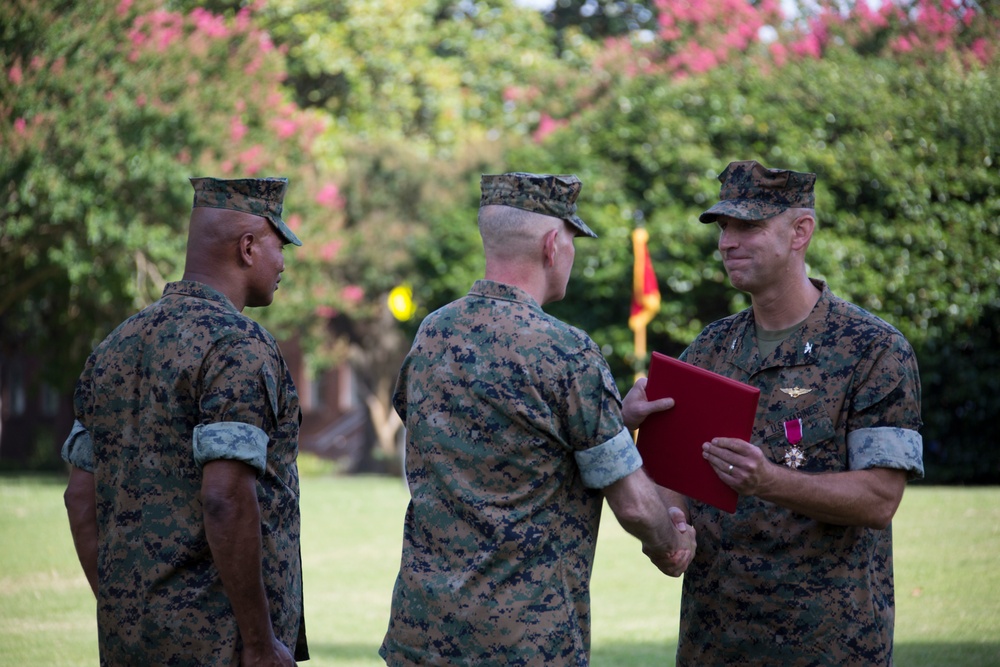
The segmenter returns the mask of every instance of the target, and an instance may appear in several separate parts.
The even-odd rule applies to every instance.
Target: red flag
[[[660,293],[648,250],[647,244],[649,236],[647,231],[643,228],[636,228],[632,234],[634,253],[633,289],[629,328],[638,333],[640,329],[644,330],[646,326],[660,310]]]

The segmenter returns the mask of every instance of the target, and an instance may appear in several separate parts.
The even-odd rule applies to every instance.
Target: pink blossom
[[[279,138],[282,139],[286,139],[294,135],[298,130],[298,123],[292,119],[275,119],[272,123]]]
[[[198,7],[191,11],[191,17],[194,23],[196,29],[209,38],[224,38],[228,36],[228,31],[223,17],[213,14],[203,8]]]
[[[337,311],[332,306],[326,305],[317,305],[315,309],[316,315],[323,318],[330,319],[337,315]]]
[[[320,205],[332,209],[338,209],[342,207],[344,202],[340,195],[338,187],[332,183],[328,183],[321,188],[317,193],[314,200]]]
[[[320,250],[320,258],[324,261],[333,261],[336,257],[341,247],[342,243],[339,241],[334,240],[323,245]]]
[[[301,216],[296,213],[289,216],[285,221],[286,223],[292,231],[297,231],[301,226]]]
[[[230,137],[233,142],[239,142],[246,134],[248,130],[246,126],[238,116],[233,116],[230,121]]]
[[[14,124],[14,128],[17,133],[21,135],[26,134],[26,128],[27,124],[25,119],[22,117],[20,117],[15,120]]]
[[[355,304],[359,303],[364,297],[363,289],[357,285],[347,285],[341,291],[341,298],[348,303]]]
[[[263,151],[263,146],[256,144],[241,153],[238,157],[239,162],[243,165],[244,171],[250,176],[255,175],[263,166],[260,161]]]
[[[244,73],[248,75],[253,75],[259,70],[263,63],[262,57],[258,54],[244,66]]]
[[[21,66],[19,62],[15,62],[15,64],[9,69],[8,74],[8,78],[15,86],[20,85],[23,79],[23,74]]]
[[[690,56],[688,65],[692,72],[699,73],[705,72],[710,70],[718,64],[718,60],[712,50],[692,44],[689,48]]]
[[[900,36],[895,39],[892,45],[893,50],[899,53],[906,53],[913,50],[913,46],[906,36]]]
[[[116,11],[119,17],[123,17],[127,15],[133,3],[133,0],[121,0],[117,6]]]
[[[533,140],[537,143],[541,143],[548,136],[567,123],[565,120],[557,120],[544,113],[541,116],[539,123],[533,135]]]
[[[801,58],[819,58],[821,54],[820,38],[814,33],[810,33],[797,42],[790,45],[790,50],[797,56]]]
[[[990,54],[992,50],[988,41],[984,38],[977,38],[972,44],[970,48],[973,54],[982,64],[986,64],[990,58]]]
[[[770,45],[770,51],[775,64],[779,67],[783,67],[788,60],[788,50],[784,45],[778,42],[775,42]]]
[[[145,107],[147,103],[147,99],[145,93],[141,93],[137,95],[135,101],[137,107],[141,108]]]
[[[251,18],[250,7],[242,7],[236,15],[235,24],[236,31],[245,32],[250,25]]]
[[[233,162],[230,160],[224,160],[220,165],[220,171],[224,174],[228,174],[232,173],[233,169]]]

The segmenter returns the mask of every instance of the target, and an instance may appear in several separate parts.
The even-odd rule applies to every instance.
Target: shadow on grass
[[[669,667],[673,665],[676,648],[675,642],[635,642],[627,643],[604,644],[592,649],[591,662],[592,667]],[[309,643],[310,655],[313,660],[336,664],[367,661],[381,662],[377,654],[377,648],[370,644],[330,643]]]
[[[995,667],[1000,664],[1000,641],[995,640],[980,642],[897,642],[894,651],[894,667]]]
[[[894,667],[1000,667],[1000,641],[966,642],[911,642],[897,642],[894,651]],[[634,642],[630,643],[603,644],[592,649],[591,667],[670,667],[674,665],[676,650],[676,642]]]
[[[670,667],[674,665],[676,650],[676,641],[649,641],[643,642],[637,642],[610,643],[604,642],[596,646],[592,646],[591,657],[591,667]]]
[[[377,653],[378,647],[368,643],[359,644],[345,643],[328,643],[314,642],[308,641],[311,660],[327,663],[338,664],[345,662],[370,661],[381,661]],[[301,664],[309,666],[309,661]]]

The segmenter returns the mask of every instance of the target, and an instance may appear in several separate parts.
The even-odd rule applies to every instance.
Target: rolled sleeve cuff
[[[220,422],[211,424],[203,424],[195,427],[193,435],[193,449],[195,462],[202,467],[208,462],[221,459],[240,461],[256,469],[259,477],[266,468],[267,445],[270,437],[261,429],[251,424],[236,422]]]
[[[642,467],[642,460],[628,429],[623,429],[618,435],[593,448],[576,452],[575,457],[585,486],[589,488],[605,488]]]
[[[90,473],[94,473],[94,452],[92,439],[85,426],[76,419],[71,430],[61,449],[61,458],[68,463]]]
[[[849,469],[860,470],[878,467],[907,470],[909,479],[921,479],[924,475],[924,467],[922,457],[922,436],[914,430],[891,427],[857,429],[847,434],[847,446],[849,458]]]

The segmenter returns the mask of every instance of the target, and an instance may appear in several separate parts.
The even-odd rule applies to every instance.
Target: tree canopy
[[[592,333],[624,388],[646,361],[635,357],[627,322],[631,289],[631,230],[644,225],[663,297],[659,314],[649,325],[649,348],[676,354],[710,321],[747,305],[747,298],[729,286],[715,251],[715,230],[695,219],[718,195],[717,174],[733,159],[816,172],[819,228],[809,255],[811,275],[901,329],[917,348],[922,370],[928,451],[962,479],[978,480],[973,463],[1000,460],[977,436],[1000,409],[998,340],[1000,330],[997,57],[1000,9],[974,0],[810,1],[788,17],[777,0],[652,1],[644,3],[559,1],[544,13],[504,0],[229,2],[18,0],[0,7],[0,345],[6,354],[44,352],[52,381],[71,384],[90,348],[125,316],[159,296],[163,283],[181,275],[190,176],[286,175],[291,179],[285,217],[306,243],[290,255],[280,300],[257,316],[278,334],[299,337],[313,368],[352,358],[386,413],[394,368],[421,316],[465,292],[483,268],[475,222],[479,174],[512,170],[577,173],[584,182],[580,213],[602,238],[580,241],[569,297],[551,312]],[[386,318],[385,295],[401,283],[413,288],[417,316],[402,324]]]

